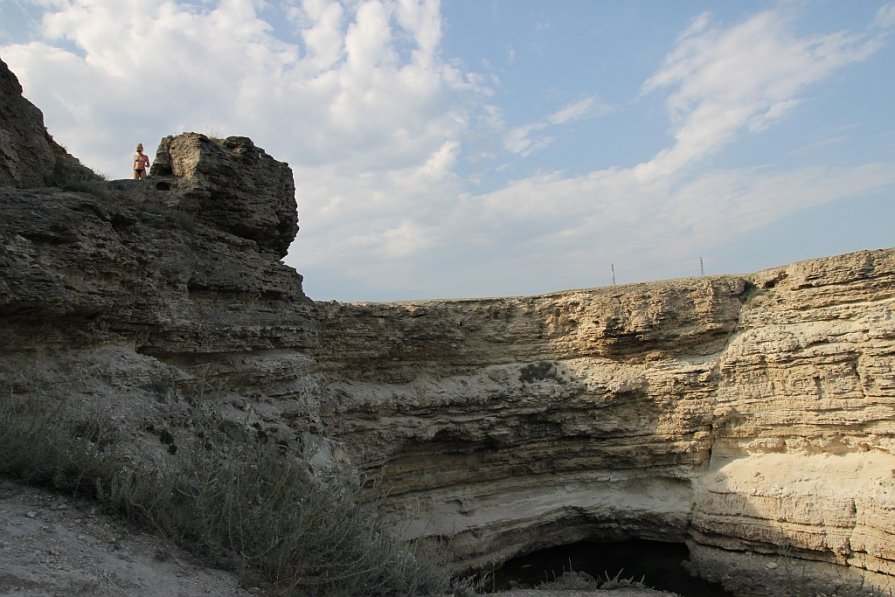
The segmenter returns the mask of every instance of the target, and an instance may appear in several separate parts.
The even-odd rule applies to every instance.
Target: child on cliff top
[[[133,179],[142,179],[146,177],[146,172],[150,165],[150,160],[143,152],[143,146],[140,142],[136,147],[136,153],[134,156],[134,166]]]

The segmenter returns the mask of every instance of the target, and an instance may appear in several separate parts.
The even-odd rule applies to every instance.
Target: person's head
[[[142,152],[143,151],[143,147],[142,143],[138,143],[136,147],[136,151],[138,152]]]

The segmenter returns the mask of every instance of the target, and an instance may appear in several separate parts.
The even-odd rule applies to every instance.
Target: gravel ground
[[[96,504],[88,500],[66,497],[0,477],[0,595],[31,596],[152,596],[183,597],[202,596],[239,597],[259,594],[240,589],[235,575],[202,567],[183,551],[161,538],[129,528],[126,523],[97,512]]]

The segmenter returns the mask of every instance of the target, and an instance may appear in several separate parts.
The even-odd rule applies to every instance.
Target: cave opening
[[[599,581],[615,578],[641,580],[645,586],[656,590],[673,592],[683,597],[734,597],[720,585],[690,575],[684,564],[689,558],[689,551],[685,544],[632,539],[620,542],[598,542],[590,540],[542,549],[510,560],[494,571],[491,583],[493,590],[500,590],[533,588],[547,580],[558,578],[566,571],[585,572]]]

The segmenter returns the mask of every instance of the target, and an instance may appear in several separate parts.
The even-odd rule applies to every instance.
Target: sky
[[[41,109],[52,136],[88,166],[111,179],[129,177],[134,144],[143,142],[151,158],[160,138],[190,130],[216,136],[244,135],[293,169],[301,230],[284,261],[303,275],[305,292],[316,300],[358,301],[529,295],[610,284],[622,284],[698,275],[747,273],[804,259],[895,245],[895,2],[879,0],[708,1],[615,0],[0,0],[0,56],[19,77],[26,97]]]

